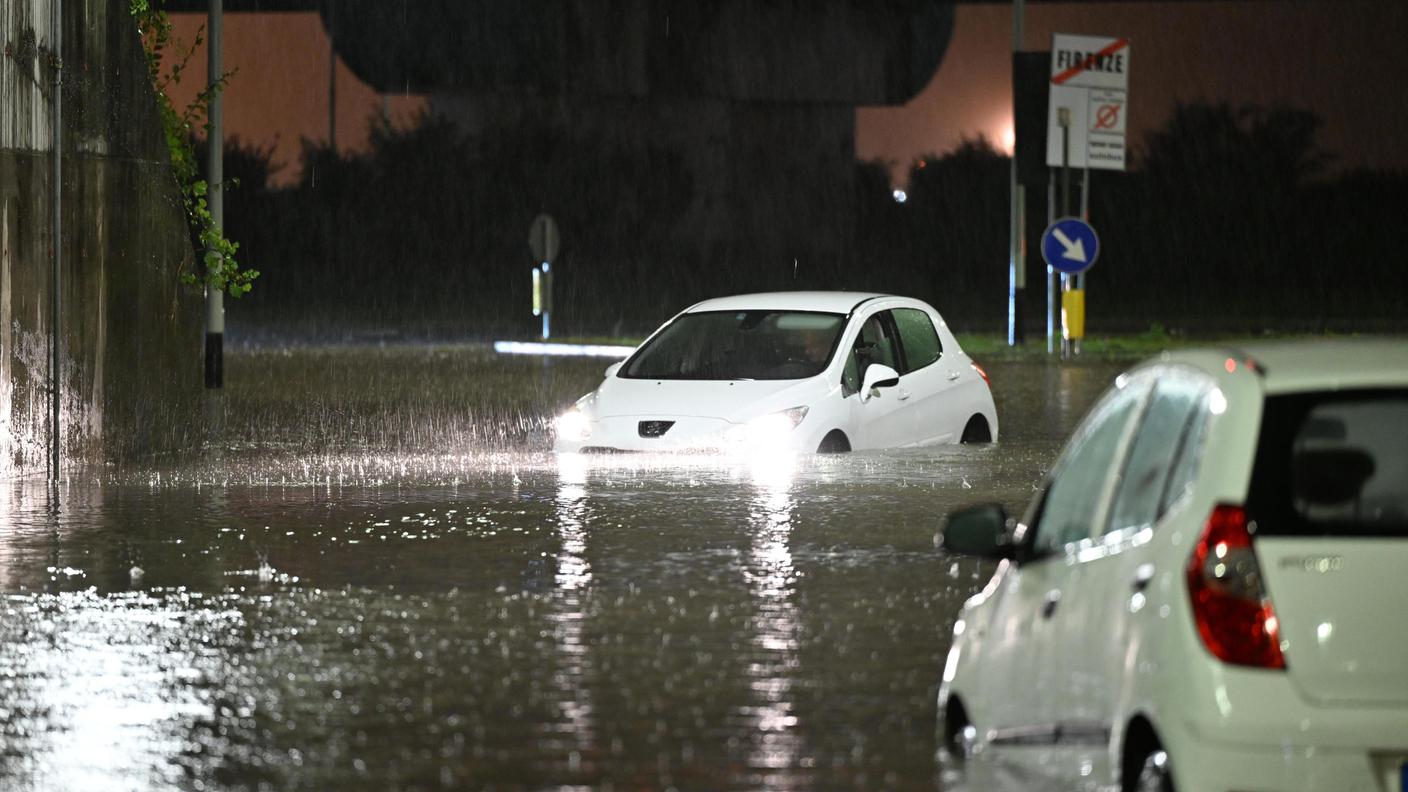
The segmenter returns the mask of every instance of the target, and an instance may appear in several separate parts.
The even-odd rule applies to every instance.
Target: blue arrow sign
[[[1092,266],[1099,254],[1099,238],[1092,226],[1079,218],[1065,217],[1055,221],[1043,233],[1041,241],[1042,255],[1047,264],[1059,271],[1071,274],[1080,273]]]

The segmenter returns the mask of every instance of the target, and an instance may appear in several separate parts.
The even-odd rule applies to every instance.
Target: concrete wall
[[[62,298],[61,368],[62,436],[66,464],[176,450],[198,442],[201,410],[201,306],[198,293],[179,283],[179,273],[192,267],[192,249],[134,23],[125,3],[108,0],[63,0],[63,152],[61,260]],[[55,64],[50,23],[53,0],[5,0],[0,5],[0,267],[0,477],[44,470],[47,438],[47,369],[51,252],[53,248],[51,96]]]

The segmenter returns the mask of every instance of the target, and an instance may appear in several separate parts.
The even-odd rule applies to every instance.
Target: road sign
[[[1054,34],[1052,44],[1046,163],[1051,167],[1069,166],[1124,171],[1126,166],[1126,127],[1125,118],[1130,56],[1129,39]],[[1069,121],[1064,133],[1070,138],[1066,150],[1060,118],[1063,108]]]
[[[1093,227],[1079,218],[1065,217],[1054,221],[1042,235],[1041,249],[1044,260],[1056,270],[1070,274],[1082,273],[1094,263],[1099,253],[1099,238]]]
[[[546,214],[539,214],[530,225],[528,244],[536,262],[555,261],[560,248],[560,237],[557,224],[551,216]]]

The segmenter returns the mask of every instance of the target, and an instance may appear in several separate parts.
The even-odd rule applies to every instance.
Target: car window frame
[[[914,372],[921,371],[941,361],[945,353],[944,343],[933,317],[927,310],[918,307],[901,305],[885,310],[887,320],[894,332],[898,358],[903,362],[903,368],[898,371],[901,377]],[[901,310],[914,311],[923,317],[928,323],[938,350],[937,357],[921,366],[911,367],[909,359],[909,351],[904,340],[904,336],[895,313]]]
[[[903,348],[899,339],[898,330],[890,316],[891,309],[884,308],[867,314],[857,320],[855,331],[846,354],[847,359],[842,361],[839,381],[842,389],[842,398],[848,398],[860,392],[860,386],[864,380],[865,372],[857,367],[857,386],[853,391],[846,382],[846,367],[850,360],[854,359],[856,347],[860,340],[866,325],[873,319],[879,323],[882,333],[889,335],[893,345],[896,364],[902,365]]]
[[[1036,538],[1046,511],[1052,486],[1063,473],[1077,450],[1087,442],[1095,427],[1097,417],[1131,388],[1140,388],[1133,411],[1115,446],[1114,465],[1122,471],[1133,439],[1151,400],[1155,378],[1147,370],[1134,376],[1124,375],[1116,379],[1116,386],[1105,393],[1082,421],[1043,480],[1040,493],[1022,522],[1022,534],[1018,542],[1017,563],[1025,565],[1065,556],[1082,545],[1100,541],[1104,524],[1108,522],[1110,509],[1119,477],[1112,474],[1106,476],[1085,536],[1065,543],[1061,547],[1038,551]]]
[[[1196,477],[1201,458],[1202,438],[1206,434],[1207,421],[1204,413],[1208,408],[1209,395],[1217,386],[1213,380],[1190,367],[1169,365],[1150,368],[1147,377],[1152,381],[1127,446],[1106,510],[1103,527],[1098,536],[1102,541],[1115,541],[1122,536],[1158,526],[1172,509],[1177,497],[1170,497],[1175,470],[1179,468],[1186,452],[1191,451],[1196,456],[1184,487]],[[1150,522],[1137,525],[1114,526],[1115,508],[1123,486],[1130,472],[1134,448],[1145,431],[1152,413],[1157,405],[1161,386],[1172,378],[1186,379],[1191,383],[1194,394],[1191,405],[1179,428],[1174,446],[1174,453],[1162,467],[1162,477],[1155,500],[1154,514]],[[1195,427],[1199,436],[1192,437]]]

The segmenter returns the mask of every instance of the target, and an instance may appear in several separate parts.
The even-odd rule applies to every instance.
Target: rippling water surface
[[[546,451],[545,419],[595,384],[600,362],[499,361],[471,348],[263,350],[231,355],[229,393],[210,407],[218,428],[203,455],[135,468],[73,471],[52,498],[43,481],[0,481],[0,789],[141,789],[825,789],[937,789],[934,696],[952,622],[961,602],[986,579],[987,567],[936,552],[932,534],[948,508],[982,499],[1023,506],[1068,430],[1119,369],[1111,365],[989,365],[1004,432],[1000,445],[838,456],[755,459],[555,456]]]

